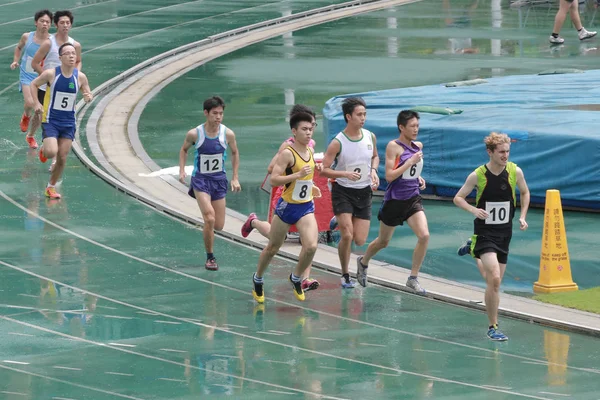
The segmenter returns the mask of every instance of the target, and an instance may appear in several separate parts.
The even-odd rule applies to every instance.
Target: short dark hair
[[[409,120],[413,119],[414,118],[420,119],[418,112],[411,110],[404,110],[400,111],[397,117],[397,126],[401,125],[405,127]]]
[[[36,22],[42,17],[45,15],[47,15],[50,19],[52,22],[53,15],[51,11],[47,9],[42,10],[38,11],[37,11],[34,16],[34,21],[36,21]]]
[[[73,24],[74,20],[74,17],[71,11],[67,10],[63,10],[59,11],[56,11],[53,18],[54,24],[57,25],[60,18],[66,16],[70,19],[71,24]]]
[[[305,113],[310,115],[315,119],[316,119],[316,115],[314,111],[312,109],[305,105],[301,104],[295,104],[290,111],[289,116],[290,114],[290,118],[295,114],[301,113]]]
[[[293,129],[297,129],[300,122],[307,122],[312,124],[314,118],[311,114],[304,112],[300,112],[292,115],[290,119],[290,128]]]
[[[362,106],[366,108],[366,104],[364,100],[362,98],[358,97],[350,97],[345,99],[342,103],[342,110],[345,122],[347,122],[348,121],[346,115],[352,115],[352,114],[354,110],[357,106]]]
[[[225,110],[225,103],[224,101],[221,97],[217,96],[212,96],[204,101],[203,105],[203,109],[208,112],[209,112],[214,108],[221,107]]]
[[[70,46],[74,48],[75,50],[75,46],[72,43],[66,42],[59,47],[58,52],[59,56],[62,56],[64,46],[65,47]]]

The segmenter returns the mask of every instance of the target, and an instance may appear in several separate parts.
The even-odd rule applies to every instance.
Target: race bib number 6
[[[292,200],[302,202],[308,201],[311,198],[312,192],[313,181],[303,180],[297,180],[295,184],[294,189],[292,193]]]
[[[417,179],[421,174],[423,167],[423,160],[420,160],[418,163],[411,166],[407,170],[406,169],[402,175],[402,179]]]
[[[223,157],[222,154],[200,154],[200,172],[203,174],[210,174],[220,172],[223,170],[223,166],[222,161]]]
[[[510,206],[510,201],[505,201],[503,202],[486,202],[486,212],[488,212],[488,217],[485,221],[486,224],[504,224],[509,222]]]

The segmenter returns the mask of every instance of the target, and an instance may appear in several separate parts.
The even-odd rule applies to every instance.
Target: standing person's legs
[[[489,326],[487,335],[491,340],[498,341],[504,341],[508,339],[504,333],[499,330],[498,325],[499,293],[500,286],[506,267],[506,263],[499,263],[498,258],[498,254],[495,252],[487,252],[479,255],[485,272],[486,282],[485,302],[486,304],[486,312],[488,316]]]
[[[30,91],[30,87],[28,83],[21,82],[20,84],[24,100],[24,109],[20,123],[20,128],[22,132],[26,132],[29,126],[30,118],[33,110],[34,104],[32,96]]]
[[[336,214],[336,217],[340,233],[340,240],[338,244],[338,255],[342,271],[342,275],[349,274],[349,260],[351,252],[351,245],[354,238],[354,227],[351,213],[343,213],[341,214]]]
[[[216,220],[216,213],[211,200],[211,194],[193,188],[196,200],[201,212],[204,223],[203,226],[203,239],[207,256],[207,260],[204,267],[209,270],[217,270],[218,268],[213,252],[214,240],[214,232]],[[224,198],[218,201],[224,202]]]
[[[379,251],[388,246],[396,227],[387,225],[382,221],[380,221],[378,236],[368,245],[365,255],[357,257],[357,280],[361,286],[366,287],[367,285],[367,274],[368,264],[372,257],[374,257]]]
[[[567,1],[569,0],[559,0],[559,9],[556,15],[552,33],[553,37],[554,35],[558,36],[564,23],[567,14],[571,8],[576,2],[573,0]]]
[[[301,277],[311,265],[317,248],[318,240],[318,225],[314,213],[310,213],[302,217],[296,222],[296,226],[300,235],[302,246],[298,262],[294,271],[294,275]]]
[[[55,155],[57,160],[56,165],[52,172],[49,182],[51,186],[55,186],[62,176],[66,162],[67,157],[71,149],[73,140],[71,138],[59,137],[57,141],[57,152]],[[46,151],[45,153],[48,158],[53,157]]]
[[[418,274],[424,260],[427,250],[430,235],[426,216],[424,211],[419,211],[408,218],[407,222],[409,226],[413,231],[417,238],[417,243],[414,250],[412,261],[411,276],[417,277]]]

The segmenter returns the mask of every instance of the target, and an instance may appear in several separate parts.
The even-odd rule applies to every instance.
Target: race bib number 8
[[[313,181],[303,180],[297,180],[295,184],[294,189],[292,193],[292,200],[301,202],[305,202],[311,199],[312,191]]]
[[[423,160],[420,160],[418,163],[411,166],[407,170],[406,169],[402,175],[402,179],[417,179],[421,174],[423,167]]]
[[[510,201],[505,201],[503,202],[486,202],[486,210],[489,215],[485,222],[487,224],[504,224],[509,222],[510,206]]]
[[[210,174],[220,172],[223,170],[223,166],[222,161],[223,157],[222,154],[200,154],[200,172],[203,174]]]
[[[347,166],[347,171],[355,172],[361,175],[357,182],[369,182],[370,184],[370,169],[368,165],[366,164],[355,164]]]
[[[74,109],[76,97],[76,93],[69,93],[58,91],[56,91],[54,99],[53,109],[60,111],[73,111]]]

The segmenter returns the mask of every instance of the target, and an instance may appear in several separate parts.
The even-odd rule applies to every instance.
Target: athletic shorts
[[[334,215],[338,215],[346,213],[352,214],[353,217],[361,219],[370,220],[371,218],[372,190],[370,186],[358,189],[352,188],[347,188],[336,183],[332,183],[331,196]]]
[[[502,236],[498,237],[494,236],[474,235],[472,236],[471,253],[474,258],[480,258],[481,254],[492,252],[497,253],[498,262],[502,264],[506,264],[509,252],[509,247],[512,236]]]
[[[294,225],[303,217],[308,214],[314,213],[315,209],[313,200],[303,203],[289,203],[280,198],[278,201],[274,211],[277,216],[285,223],[290,225]]]
[[[423,211],[422,200],[421,196],[418,195],[406,200],[401,200],[391,199],[383,202],[378,214],[378,219],[386,225],[389,226],[396,226],[401,225],[413,215],[420,211]]]
[[[62,138],[66,138],[71,140],[75,140],[76,125],[70,126],[63,126],[57,125],[51,122],[49,123],[42,123],[42,139],[49,138],[55,138],[57,139]]]
[[[46,92],[44,90],[38,89],[37,93],[38,99],[38,100],[42,105],[44,104],[45,94]]]
[[[228,187],[228,183],[227,179],[222,179],[216,180],[208,179],[201,177],[192,176],[190,186],[188,193],[191,197],[196,198],[194,190],[205,193],[209,194],[212,202],[218,200],[225,198],[227,193]]]

